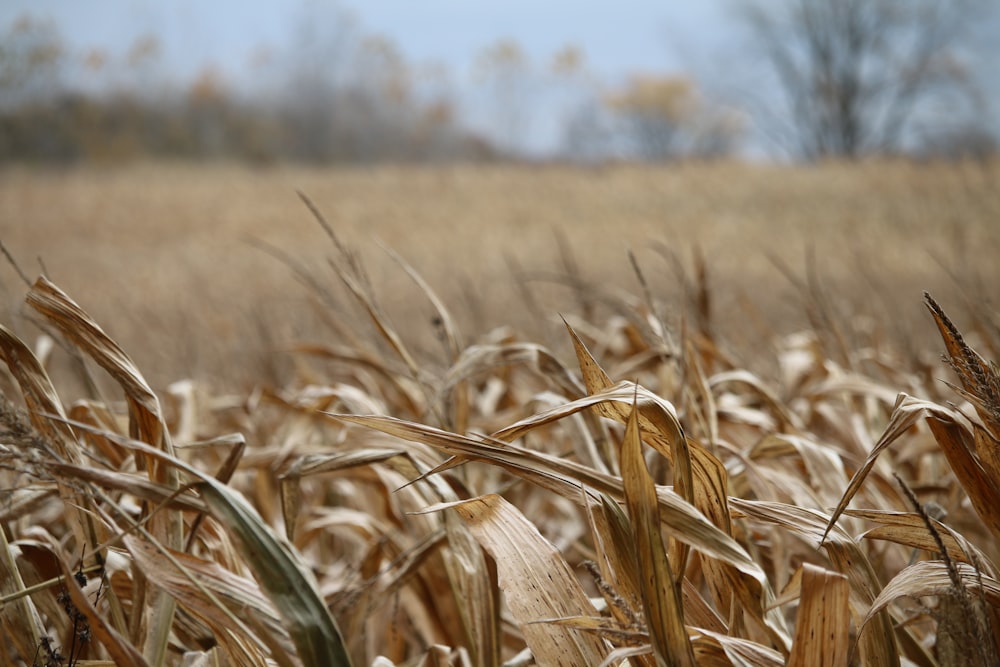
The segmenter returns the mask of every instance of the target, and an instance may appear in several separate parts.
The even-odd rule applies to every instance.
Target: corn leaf
[[[603,639],[559,624],[539,622],[548,619],[559,619],[599,615],[562,556],[515,507],[498,495],[492,495],[434,506],[427,510],[453,509],[462,517],[475,537],[496,563],[499,585],[515,620],[521,629],[538,665],[557,667],[576,667],[582,665],[600,665],[609,652]]]
[[[685,626],[678,578],[672,572],[660,533],[661,524],[655,486],[648,472],[642,453],[637,410],[633,409],[629,418],[622,447],[622,473],[625,498],[636,543],[636,553],[642,601],[651,642],[658,665],[673,667],[692,667],[696,664]]]

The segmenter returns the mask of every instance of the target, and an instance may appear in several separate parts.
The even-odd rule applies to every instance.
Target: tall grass
[[[245,389],[266,379],[281,385],[295,376],[283,353],[289,344],[340,336],[327,313],[353,319],[366,317],[341,296],[316,309],[317,296],[300,286],[301,275],[328,282],[327,246],[295,190],[305,191],[367,264],[371,289],[415,352],[434,365],[445,364],[428,301],[414,298],[407,279],[379,244],[404,255],[451,308],[458,328],[472,342],[505,325],[560,354],[569,350],[557,313],[565,312],[600,327],[612,316],[628,317],[642,296],[628,253],[632,252],[653,295],[665,305],[658,315],[676,330],[691,298],[698,254],[705,258],[711,300],[707,308],[715,339],[739,365],[763,374],[772,372],[770,341],[809,327],[832,353],[837,342],[830,323],[852,348],[867,346],[869,339],[890,340],[901,357],[928,355],[934,340],[919,302],[919,290],[929,290],[978,337],[993,310],[994,257],[1000,250],[1000,165],[876,163],[853,166],[827,163],[808,167],[720,164],[575,169],[568,166],[332,169],[206,167],[150,165],[48,172],[0,169],[0,237],[32,277],[41,271],[69,290],[132,356],[154,388],[184,377],[211,383],[216,390]],[[1,320],[25,337],[37,331],[24,321],[18,277],[5,269],[0,276]],[[84,395],[74,375],[49,367],[68,399]],[[274,248],[293,258],[303,272],[271,259],[263,248]],[[932,357],[901,360],[910,369]]]
[[[994,665],[998,657],[1000,374],[973,346],[996,351],[992,312],[952,321],[950,303],[925,296],[924,327],[938,336],[947,363],[928,367],[922,348],[904,355],[884,337],[842,313],[843,298],[816,274],[792,278],[812,326],[756,348],[771,373],[756,372],[730,352],[714,308],[713,261],[676,262],[681,298],[663,299],[638,256],[631,264],[637,294],[591,292],[585,259],[564,254],[561,280],[577,287],[551,340],[531,340],[511,327],[470,335],[437,284],[394,253],[397,289],[434,314],[406,325],[428,327],[437,350],[394,323],[355,249],[313,208],[330,240],[330,281],[275,243],[266,246],[285,269],[300,276],[335,335],[327,343],[305,342],[289,353],[290,380],[240,393],[212,393],[204,383],[179,382],[158,393],[126,350],[73,297],[44,275],[28,286],[25,306],[46,333],[33,347],[10,327],[0,327],[0,346],[10,388],[0,406],[0,616],[2,665],[549,665]],[[48,370],[70,351],[93,394],[66,402]],[[918,289],[876,298],[921,302]]]

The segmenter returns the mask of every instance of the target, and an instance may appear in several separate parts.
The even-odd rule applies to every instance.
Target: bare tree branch
[[[856,157],[872,153],[894,153],[914,147],[913,119],[929,98],[947,93],[966,106],[974,104],[975,92],[965,77],[958,47],[978,15],[989,7],[979,0],[789,0],[752,3],[740,13],[775,78],[793,122],[795,151],[806,160],[829,156]]]

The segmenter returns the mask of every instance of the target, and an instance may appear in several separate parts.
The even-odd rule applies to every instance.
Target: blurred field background
[[[632,252],[650,289],[673,328],[692,316],[684,289],[693,290],[699,260],[706,268],[715,328],[743,363],[765,371],[771,341],[811,325],[808,317],[818,298],[860,331],[916,355],[931,332],[919,302],[923,290],[980,318],[992,311],[1000,245],[1000,170],[994,163],[926,164],[878,162],[779,167],[723,163],[583,168],[568,166],[489,166],[340,168],[336,169],[142,164],[121,168],[48,170],[5,169],[0,177],[0,216],[11,222],[2,240],[29,276],[44,271],[104,323],[158,385],[188,376],[235,388],[290,369],[283,359],[295,342],[338,342],[326,319],[340,317],[295,275],[301,270],[334,295],[343,290],[326,262],[337,251],[296,193],[307,194],[346,244],[357,248],[385,311],[409,340],[434,358],[437,352],[432,306],[380,243],[409,261],[446,302],[471,342],[501,325],[556,345],[560,313],[571,314],[588,302],[598,325],[614,315],[622,294],[641,295],[641,285],[627,253]],[[9,265],[2,271],[6,317],[30,338],[31,327],[19,316],[22,285]]]

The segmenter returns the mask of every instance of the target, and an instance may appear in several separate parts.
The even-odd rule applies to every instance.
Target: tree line
[[[707,93],[690,75],[647,71],[610,84],[593,74],[583,51],[568,45],[545,63],[535,62],[514,39],[485,46],[473,66],[480,113],[472,114],[446,71],[409,64],[391,41],[364,33],[346,14],[327,22],[303,18],[291,50],[261,54],[253,75],[264,83],[251,92],[240,88],[209,66],[188,82],[165,84],[161,46],[154,35],[139,36],[118,63],[102,52],[70,53],[56,25],[25,15],[0,34],[0,162],[111,162],[141,157],[235,160],[265,164],[280,161],[331,163],[470,161],[553,158],[577,161],[707,159],[741,154],[751,133],[765,137],[779,153],[804,160],[891,154],[962,156],[996,154],[998,138],[989,93],[976,77],[973,27],[991,11],[988,0],[763,0],[736,5],[746,62],[754,64],[752,83],[727,94]]]
[[[24,16],[11,26],[0,44],[0,161],[71,163],[77,161],[111,162],[142,157],[177,159],[221,159],[266,163],[280,160],[323,163],[391,160],[486,159],[494,155],[490,144],[461,130],[446,99],[418,100],[391,45],[373,39],[360,45],[354,57],[365,62],[365,70],[350,79],[336,80],[329,69],[309,64],[306,54],[299,54],[279,88],[256,97],[235,91],[218,71],[209,67],[185,85],[167,84],[158,64],[160,45],[154,36],[139,37],[109,78],[115,82],[87,90],[68,81],[69,72],[100,73],[109,69],[105,55],[95,51],[72,60],[55,25]]]

